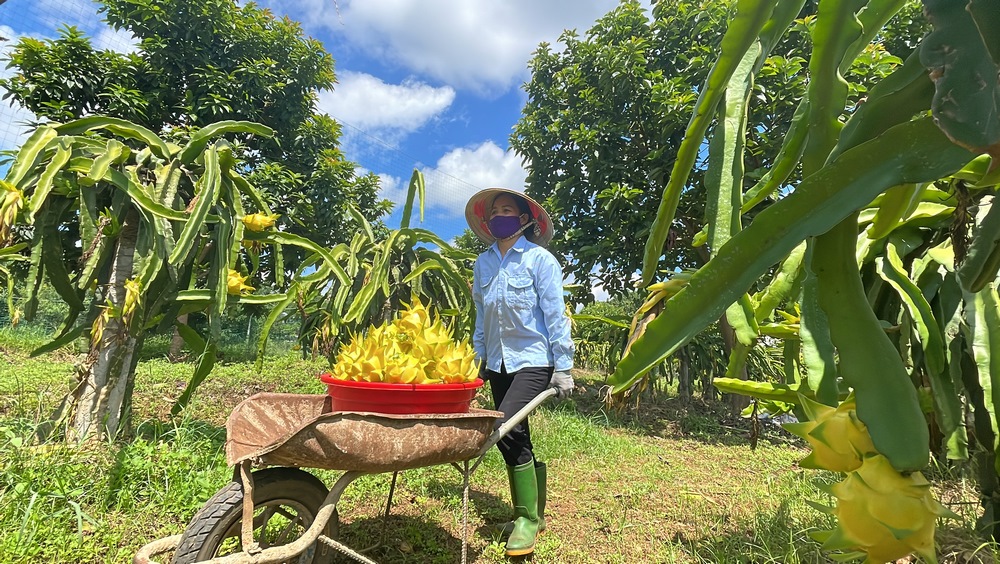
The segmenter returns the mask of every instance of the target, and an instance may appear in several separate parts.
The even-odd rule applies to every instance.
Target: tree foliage
[[[246,295],[260,268],[252,249],[266,245],[296,245],[337,267],[317,244],[288,233],[260,228],[250,219],[270,217],[270,211],[258,191],[239,174],[240,164],[224,134],[271,135],[271,129],[248,122],[222,121],[198,130],[184,146],[167,142],[146,128],[115,118],[93,116],[61,124],[54,122],[38,127],[21,148],[0,186],[5,197],[0,208],[0,231],[7,234],[0,247],[10,244],[9,225],[15,222],[31,226],[30,266],[25,286],[25,317],[32,319],[44,279],[69,307],[53,339],[32,353],[42,354],[85,336],[90,343],[87,357],[77,368],[77,380],[62,405],[57,421],[66,421],[71,436],[80,440],[96,435],[114,436],[128,426],[135,365],[146,333],[157,327],[172,327],[179,316],[191,311],[206,311],[210,323],[205,335],[181,323],[177,328],[199,358],[192,381],[176,403],[179,411],[215,363],[215,344],[227,303],[273,303],[284,295]],[[244,198],[254,204],[249,211],[243,206]]]
[[[641,283],[648,284],[658,277],[671,226],[701,150],[708,146],[706,205],[711,256],[663,306],[608,380],[616,395],[629,393],[646,374],[724,315],[740,343],[729,353],[729,367],[745,364],[751,351],[778,338],[785,342],[783,385],[727,379],[715,381],[720,390],[800,405],[814,452],[801,464],[836,470],[829,460],[819,464],[816,455],[833,437],[816,425],[837,406],[864,425],[860,437],[872,446],[837,450],[865,454],[835,491],[839,528],[814,535],[839,559],[897,560],[912,551],[933,562],[934,505],[926,504],[921,527],[886,528],[914,515],[896,506],[881,514],[867,533],[849,532],[869,510],[853,507],[842,492],[876,460],[886,481],[919,476],[932,454],[951,460],[976,459],[983,513],[978,525],[997,538],[998,453],[997,414],[998,369],[991,347],[999,343],[1000,208],[994,204],[1000,175],[995,162],[1000,153],[1000,22],[997,2],[924,0],[923,7],[934,29],[918,41],[897,42],[897,48],[914,48],[904,62],[869,87],[844,71],[871,57],[892,29],[914,29],[911,11],[897,1],[822,0],[811,17],[799,20],[786,9],[795,3],[739,1],[686,129],[646,241]],[[772,54],[776,38],[803,25],[812,39],[806,88],[796,100],[796,114],[782,134],[780,152],[758,184],[745,182],[751,168],[742,142],[758,126],[750,117],[765,58]]]
[[[135,53],[94,50],[89,39],[73,27],[62,28],[54,41],[23,37],[12,52],[10,63],[16,74],[0,81],[12,103],[16,101],[42,118],[62,122],[90,115],[117,116],[181,143],[199,128],[221,120],[248,120],[263,124],[276,133],[269,139],[231,133],[235,152],[245,164],[245,176],[261,189],[268,204],[280,216],[279,225],[284,231],[311,238],[326,246],[345,241],[357,226],[345,207],[351,201],[368,221],[375,221],[386,212],[388,204],[377,199],[378,181],[374,175],[356,176],[354,164],[345,160],[339,149],[340,127],[333,119],[316,111],[317,91],[333,87],[335,78],[333,60],[318,41],[305,37],[299,24],[286,18],[278,19],[252,3],[240,7],[232,0],[101,0],[100,10],[114,29],[130,31],[139,43]],[[298,251],[286,253],[285,266],[292,271],[304,256]]]
[[[543,43],[530,61],[532,76],[527,86],[528,101],[511,137],[511,146],[528,161],[528,193],[544,201],[561,233],[552,246],[571,258],[566,270],[578,280],[597,279],[612,295],[625,290],[642,265],[643,247],[635,243],[646,239],[691,114],[720,47],[727,23],[735,13],[735,2],[684,1],[655,3],[649,16],[637,1],[626,1],[598,21],[584,36],[568,30],[559,40],[566,46],[558,51]],[[745,182],[747,189],[760,181],[773,164],[807,83],[806,64],[812,48],[810,36],[816,5],[805,2],[797,19],[762,61],[754,84],[745,139]],[[680,203],[662,250],[670,268],[696,268],[708,259],[710,249],[692,245],[704,243],[705,207],[704,194],[707,163],[703,146],[680,195]],[[846,73],[851,85],[849,105],[858,103],[870,83],[887,74],[900,60],[876,42]],[[907,25],[887,28],[886,37],[895,38],[923,21],[910,11]],[[895,40],[893,49],[905,50],[907,44]]]

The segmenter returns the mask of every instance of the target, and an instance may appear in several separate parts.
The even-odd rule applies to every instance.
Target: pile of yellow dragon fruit
[[[798,464],[802,467],[828,470],[847,474],[843,481],[823,489],[837,499],[835,508],[811,503],[817,509],[837,516],[838,525],[834,530],[815,533],[813,537],[822,542],[825,550],[845,551],[838,559],[865,558],[865,564],[892,562],[914,553],[922,556],[925,562],[936,563],[934,534],[937,517],[959,518],[933,498],[930,484],[920,472],[902,474],[892,467],[888,459],[876,451],[867,428],[856,415],[856,404],[852,395],[836,408],[823,405],[802,397],[802,405],[810,421],[783,425],[787,430],[805,439],[812,448],[812,452]]]
[[[472,348],[467,341],[455,341],[452,332],[437,315],[432,318],[429,312],[418,299],[414,297],[412,304],[400,313],[394,321],[370,329],[364,337],[356,335],[341,348],[331,373],[334,378],[355,381],[414,384],[456,383],[471,382],[478,377],[479,366]]]

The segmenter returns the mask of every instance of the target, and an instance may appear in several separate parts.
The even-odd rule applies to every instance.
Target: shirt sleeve
[[[573,367],[574,345],[572,339],[570,321],[566,313],[566,308],[563,296],[562,271],[555,257],[541,248],[541,253],[535,282],[538,295],[539,305],[543,315],[543,321],[549,336],[549,345],[556,371],[567,371]]]
[[[480,261],[477,259],[473,269],[474,273],[471,291],[475,308],[475,324],[472,339],[473,348],[476,355],[480,362],[485,364],[486,360],[486,355],[484,329],[484,299],[482,293]]]

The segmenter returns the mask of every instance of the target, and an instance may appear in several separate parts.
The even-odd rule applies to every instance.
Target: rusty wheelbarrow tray
[[[449,463],[463,474],[463,526],[462,563],[467,562],[469,480],[491,447],[556,391],[549,389],[540,394],[499,428],[493,429],[502,412],[472,409],[467,413],[403,415],[331,411],[329,396],[262,393],[247,398],[234,409],[227,421],[226,459],[234,469],[234,481],[215,496],[236,488],[242,504],[242,515],[238,525],[243,551],[205,561],[217,564],[259,564],[285,562],[297,557],[309,562],[318,542],[363,563],[374,564],[372,560],[326,534],[330,523],[336,524],[336,506],[346,487],[360,476],[377,473],[394,472],[385,514],[389,511],[398,471]],[[262,517],[254,517],[254,474],[251,469],[264,467],[313,468],[344,471],[315,512],[306,530],[293,542],[263,548],[254,541],[253,530]],[[151,557],[178,549],[184,539],[189,546],[193,540],[174,535],[147,543],[133,558],[133,564],[156,564]],[[187,527],[189,532],[211,504],[206,504]]]

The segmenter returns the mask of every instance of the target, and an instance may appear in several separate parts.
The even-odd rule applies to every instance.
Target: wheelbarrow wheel
[[[296,468],[269,468],[254,473],[254,540],[263,548],[286,544],[298,539],[312,523],[328,492],[326,486],[312,474]],[[185,530],[172,560],[172,564],[189,564],[241,552],[242,490],[240,481],[233,481],[213,496],[195,515]],[[317,541],[303,556],[297,555],[292,562],[318,564],[333,561],[333,549]],[[323,532],[328,538],[337,539],[338,519],[335,511]],[[313,553],[309,559],[308,551]]]

